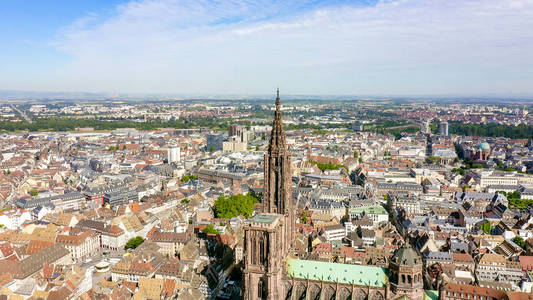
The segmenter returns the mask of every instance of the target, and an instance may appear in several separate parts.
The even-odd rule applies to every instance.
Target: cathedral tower
[[[278,88],[276,100],[276,108],[268,150],[264,157],[264,178],[263,211],[247,221],[245,228],[244,288],[244,300],[260,299],[271,300],[284,299],[285,292],[282,279],[285,268],[285,260],[288,256],[294,236],[294,230],[295,214],[292,202],[291,157],[284,142],[286,138],[281,118],[281,105]]]
[[[397,297],[404,295],[414,300],[423,300],[425,295],[423,285],[423,273],[422,260],[416,251],[411,245],[408,238],[405,242],[400,248],[399,247],[391,259],[389,264],[390,276],[390,285],[392,293]]]
[[[284,215],[286,233],[283,240],[283,246],[286,252],[290,247],[290,243],[294,237],[295,215],[292,203],[292,186],[291,163],[291,156],[287,149],[285,141],[286,137],[281,118],[281,105],[278,88],[277,92],[275,117],[273,122],[268,151],[264,157],[264,180],[263,203],[263,212],[268,213],[275,213]]]

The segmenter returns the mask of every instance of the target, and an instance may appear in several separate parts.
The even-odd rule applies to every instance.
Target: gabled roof
[[[378,267],[335,263],[316,261],[293,259],[287,259],[287,272],[290,277],[301,279],[321,280],[327,282],[336,282],[340,283],[374,287],[385,287],[387,283],[387,269]]]

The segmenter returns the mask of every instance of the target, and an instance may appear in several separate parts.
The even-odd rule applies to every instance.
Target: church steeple
[[[268,151],[271,153],[277,151],[286,151],[285,138],[285,133],[283,127],[281,116],[281,103],[279,93],[279,87],[277,90],[277,95],[275,105],[275,109],[276,107],[274,118]]]
[[[276,111],[280,110],[280,105],[281,105],[280,101],[279,92],[279,86],[277,89],[276,105]]]

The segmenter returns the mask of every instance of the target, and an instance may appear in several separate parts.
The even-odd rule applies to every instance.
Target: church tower
[[[276,108],[268,150],[264,157],[264,179],[263,208],[262,212],[247,220],[245,227],[244,287],[243,293],[243,299],[248,300],[256,299],[271,300],[284,299],[285,292],[283,281],[283,276],[285,269],[284,259],[288,257],[294,235],[295,214],[292,202],[291,157],[284,142],[286,138],[281,118],[281,105],[278,88],[276,100]]]
[[[389,264],[390,276],[389,278],[390,282],[391,292],[396,296],[394,297],[406,296],[414,300],[423,300],[425,296],[423,284],[423,273],[422,260],[416,251],[411,245],[408,238],[405,242],[400,248],[399,247],[391,259]]]
[[[275,213],[284,215],[286,232],[283,241],[283,246],[286,252],[290,249],[290,243],[294,237],[295,215],[292,203],[292,186],[291,163],[291,156],[287,149],[285,141],[286,137],[281,118],[281,105],[278,88],[277,92],[275,117],[273,122],[268,151],[264,157],[264,180],[263,203],[263,212],[268,213]]]

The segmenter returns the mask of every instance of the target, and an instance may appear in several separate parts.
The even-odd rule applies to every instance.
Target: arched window
[[[264,264],[265,260],[265,246],[264,239],[262,236],[259,241],[259,249],[260,253],[259,260],[259,264]]]
[[[401,283],[404,283],[402,284],[406,283],[406,281],[405,274],[402,274],[401,277],[402,281],[401,279]]]
[[[412,279],[411,275],[409,275],[407,276],[408,280],[408,284],[412,284]]]

